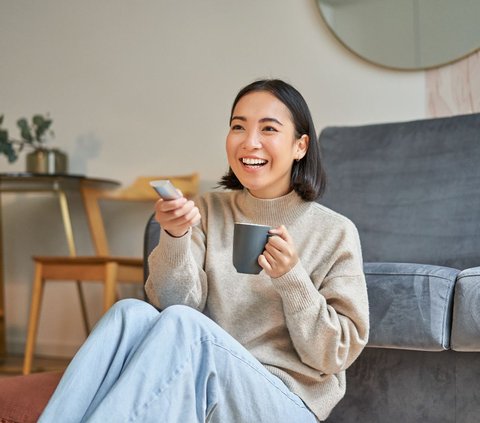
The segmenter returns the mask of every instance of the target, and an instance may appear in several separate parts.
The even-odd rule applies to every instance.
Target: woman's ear
[[[296,152],[295,159],[298,160],[302,159],[305,155],[308,149],[309,143],[310,140],[308,135],[304,134],[300,137],[300,138],[296,140]]]

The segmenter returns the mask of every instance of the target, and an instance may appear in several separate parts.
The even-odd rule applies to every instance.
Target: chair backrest
[[[352,219],[359,229],[365,261],[417,262],[448,266],[460,269],[478,265],[480,261],[480,221],[478,213],[480,206],[480,113],[450,117],[406,122],[350,127],[329,127],[324,129],[320,136],[328,180],[326,194],[320,202]]]
[[[81,188],[86,214],[92,240],[96,255],[105,256],[109,255],[109,249],[104,222],[101,211],[100,202],[104,200],[125,201],[148,201],[154,203],[158,198],[158,196],[149,184],[150,181],[160,179],[169,179],[177,188],[181,190],[186,197],[190,197],[194,195],[198,192],[199,182],[199,177],[198,173],[193,173],[188,175],[160,176],[146,176],[138,177],[131,185],[114,190],[110,190],[95,189],[86,185]]]

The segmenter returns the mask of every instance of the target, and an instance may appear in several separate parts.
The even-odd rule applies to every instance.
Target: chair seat
[[[143,261],[141,258],[123,257],[101,256],[78,256],[74,257],[66,256],[35,256],[33,258],[37,266],[41,268],[42,279],[52,281],[72,280],[85,281],[106,281],[106,278],[110,278],[113,284],[116,282],[143,284]]]
[[[77,256],[73,257],[69,256],[34,256],[33,259],[36,262],[47,264],[86,264],[84,265],[105,264],[111,262],[115,262],[121,265],[143,266],[143,259],[139,258],[126,257],[118,256]]]

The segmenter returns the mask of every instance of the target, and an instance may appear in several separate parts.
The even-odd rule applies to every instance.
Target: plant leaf
[[[35,126],[35,136],[37,141],[42,142],[44,142],[43,137],[49,128],[52,122],[52,120],[48,119],[44,119],[42,116],[38,115],[34,117],[33,121]]]
[[[19,127],[21,136],[24,140],[31,144],[33,141],[33,137],[30,130],[27,119],[23,118],[22,118],[17,121],[17,126]]]
[[[33,125],[37,126],[41,126],[45,120],[45,118],[41,115],[38,114],[33,116],[32,121]]]
[[[0,144],[7,143],[8,143],[8,131],[6,130],[0,129]]]
[[[0,153],[2,153],[6,155],[9,162],[9,163],[13,163],[18,157],[18,156],[13,147],[8,141],[8,135],[7,131],[0,131]],[[5,134],[7,134],[5,139],[4,136]]]

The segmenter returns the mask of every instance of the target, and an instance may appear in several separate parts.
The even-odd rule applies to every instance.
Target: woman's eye
[[[240,125],[236,124],[231,126],[231,130],[241,130],[244,128]]]
[[[263,131],[270,132],[278,132],[277,129],[272,126],[267,126],[263,128]]]

